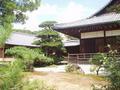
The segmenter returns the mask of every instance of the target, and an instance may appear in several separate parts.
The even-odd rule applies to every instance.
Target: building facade
[[[120,43],[119,39],[120,35],[120,13],[114,12],[114,10],[109,11],[109,7],[110,8],[113,6],[120,4],[120,0],[110,0],[112,1],[108,2],[106,6],[104,7],[99,11],[90,17],[85,19],[70,23],[59,24],[55,24],[54,26],[54,30],[58,31],[65,34],[70,35],[74,37],[76,37],[80,39],[79,53],[91,53],[104,52],[108,52],[108,50],[107,45],[110,44],[112,48],[118,50],[119,53],[120,51]]]

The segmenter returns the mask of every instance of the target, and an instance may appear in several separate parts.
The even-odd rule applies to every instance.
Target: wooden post
[[[69,57],[69,52],[68,55],[68,64],[70,62]]]
[[[106,52],[106,48],[107,44],[106,39],[106,31],[104,29],[104,52]]]
[[[77,54],[77,62],[75,63],[79,64],[79,54]]]
[[[79,39],[80,43],[79,48],[79,54],[81,51],[81,32],[79,30],[80,34]]]

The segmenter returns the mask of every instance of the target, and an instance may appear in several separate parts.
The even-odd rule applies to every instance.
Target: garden
[[[59,66],[64,59],[63,55],[67,53],[66,49],[63,45],[62,40],[58,32],[57,32],[52,29],[54,24],[58,22],[54,21],[45,21],[38,26],[42,28],[42,30],[33,33],[38,39],[33,42],[33,45],[37,45],[41,47],[33,48],[26,46],[14,46],[7,49],[5,49],[5,54],[7,57],[11,57],[15,59],[10,62],[0,62],[0,90],[120,90],[120,58],[116,56],[116,55],[120,54],[116,50],[112,49],[110,45],[106,46],[110,49],[108,53],[97,53],[97,55],[95,55],[90,59],[90,63],[94,65],[95,66],[93,71],[96,71],[96,75],[89,74],[85,74],[79,66],[75,64],[69,64],[65,65],[64,72],[56,72],[48,71],[50,72],[39,71],[35,71],[35,68],[48,67],[48,68],[52,67],[56,67]],[[5,43],[11,34],[13,30],[12,24],[15,23],[25,23],[26,18],[27,20],[26,12],[30,12],[36,10],[40,5],[40,0],[4,0],[0,1],[0,47],[3,48],[5,47]],[[103,76],[99,75],[100,68],[104,68],[105,72],[107,72],[107,75]]]

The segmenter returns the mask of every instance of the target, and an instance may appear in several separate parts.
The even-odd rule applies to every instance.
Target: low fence
[[[68,55],[67,59],[69,63],[83,64],[89,64],[89,60],[93,58],[93,56],[98,54],[100,53],[81,53],[77,54],[68,54]],[[117,57],[120,57],[120,53],[114,55]],[[107,53],[104,53],[109,56],[111,56]]]

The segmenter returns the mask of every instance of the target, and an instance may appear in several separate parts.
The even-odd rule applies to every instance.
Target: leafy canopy
[[[55,48],[59,47],[62,47],[62,43],[61,40],[62,40],[58,33],[57,32],[50,29],[44,29],[38,33],[37,36],[40,37],[40,40],[34,42],[35,44],[40,45],[44,47],[57,47]]]
[[[10,24],[13,22],[24,22],[26,18],[25,12],[29,11],[33,11],[33,10],[37,9],[40,4],[40,0],[0,0],[0,23],[3,25],[7,23]]]
[[[111,12],[112,10],[112,12],[116,12],[119,13],[120,11],[120,4],[116,4],[114,5],[107,9],[107,10]]]
[[[44,28],[49,28],[50,29],[53,25],[57,23],[56,21],[44,21],[46,22],[42,22],[39,26],[39,27]]]
[[[34,64],[32,63],[36,63],[37,61],[37,63],[43,65],[41,64],[45,64],[48,65],[53,63],[53,59],[50,58],[45,56],[44,55],[39,48],[33,49],[28,48],[20,46],[17,46],[6,50],[6,53],[8,56],[12,56],[21,61],[23,64],[24,65],[28,67],[29,66]]]
[[[37,33],[37,37],[40,38],[38,40],[34,42],[34,44],[39,45],[42,47],[42,51],[44,52],[46,56],[49,56],[53,58],[55,62],[56,63],[61,60],[62,60],[62,54],[65,50],[64,45],[63,47],[62,39],[59,34],[59,33],[53,30],[52,28],[55,22],[56,23],[55,21],[47,21],[45,22],[44,22],[40,25],[44,28],[42,30]]]
[[[52,28],[52,26],[57,22],[55,21],[46,21],[40,24],[40,26],[44,28],[43,29],[37,33],[37,37],[39,37],[39,40],[35,41],[34,44],[41,45],[42,47],[55,48],[62,48],[63,46],[63,44],[61,40],[62,40],[58,33],[59,32],[54,31]]]
[[[0,45],[2,46],[5,42],[7,38],[8,38],[12,30],[12,23],[17,23],[15,22],[21,23],[19,22],[25,23],[26,18],[27,20],[27,15],[26,17],[25,12],[30,11],[32,11],[38,8],[40,4],[40,0],[0,0]]]

